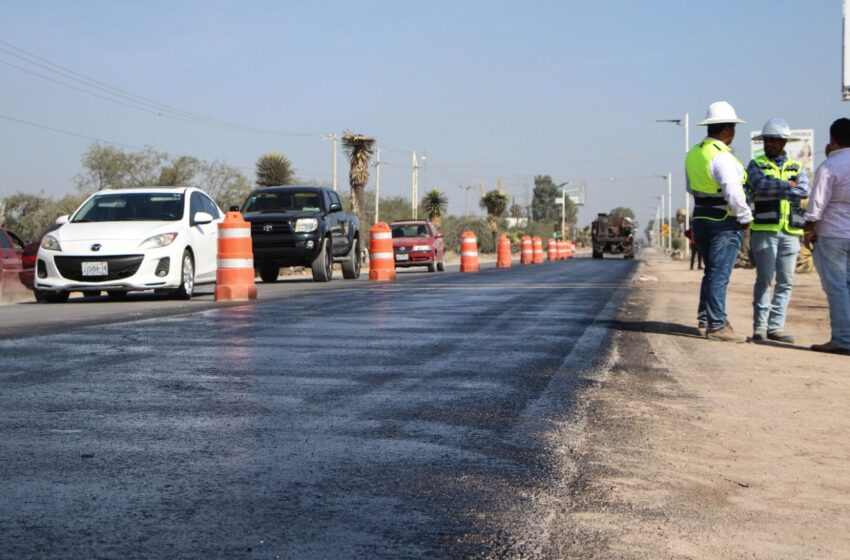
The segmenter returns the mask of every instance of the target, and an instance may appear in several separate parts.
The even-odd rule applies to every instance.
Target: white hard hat
[[[772,118],[764,124],[761,134],[755,137],[754,140],[762,140],[766,137],[786,139],[787,140],[792,138],[790,128],[786,121],[780,118]]]
[[[718,101],[711,104],[707,110],[706,117],[699,125],[704,126],[715,124],[728,123],[744,123],[745,121],[739,118],[731,104],[725,101]]]

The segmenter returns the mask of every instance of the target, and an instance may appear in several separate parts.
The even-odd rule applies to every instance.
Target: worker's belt
[[[720,197],[715,198],[707,197],[695,198],[695,206],[693,214],[693,218],[703,218],[713,220],[723,220],[730,215],[728,205],[724,198]]]

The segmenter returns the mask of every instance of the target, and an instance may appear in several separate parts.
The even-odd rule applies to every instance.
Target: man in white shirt
[[[835,121],[830,128],[830,141],[826,149],[827,159],[817,168],[807,207],[804,240],[805,245],[810,248],[814,245],[813,252],[815,264],[828,300],[831,331],[831,339],[828,343],[811,345],[811,349],[816,351],[843,354],[850,354],[850,119],[842,118]]]
[[[744,166],[734,155],[729,147],[734,139],[736,123],[743,123],[729,103],[720,100],[710,105],[705,119],[699,124],[707,127],[708,136],[690,150],[686,158],[686,182],[688,191],[694,196],[695,204],[692,222],[695,240],[703,256],[705,267],[701,286],[698,313],[699,328],[706,330],[706,337],[712,340],[739,341],[728,321],[725,309],[727,287],[742,243],[744,231],[753,219],[743,187],[747,177]]]

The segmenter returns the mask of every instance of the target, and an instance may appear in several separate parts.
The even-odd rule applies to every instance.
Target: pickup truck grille
[[[259,236],[273,234],[277,234],[292,233],[292,228],[290,222],[252,222],[251,229],[252,236]]]

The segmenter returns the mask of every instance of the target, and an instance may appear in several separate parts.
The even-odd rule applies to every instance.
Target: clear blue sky
[[[701,120],[710,101],[728,99],[747,122],[734,146],[742,158],[750,157],[746,137],[771,117],[783,116],[793,128],[814,128],[819,163],[831,120],[846,115],[850,106],[841,102],[841,0],[717,0],[710,2],[612,0],[543,2],[487,1],[378,2],[68,1],[0,1],[0,40],[55,63],[140,96],[206,116],[254,127],[313,136],[276,136],[200,126],[139,111],[82,94],[0,63],[0,115],[124,144],[213,159],[244,167],[249,176],[256,157],[265,151],[284,151],[302,177],[330,182],[331,146],[317,135],[347,129],[375,136],[385,148],[382,188],[388,195],[410,196],[410,148],[429,158],[420,176],[420,191],[437,186],[448,193],[451,213],[464,213],[464,190],[458,187],[483,181],[490,190],[502,176],[507,192],[526,205],[534,174],[550,174],[558,182],[586,180],[589,198],[580,220],[618,205],[631,206],[645,224],[666,184],[658,175],[673,171],[676,206],[683,206],[684,128],[653,122],[690,113],[692,124]],[[87,140],[0,119],[0,197],[19,192],[70,193]],[[0,51],[0,60],[44,74],[48,73]],[[340,184],[347,193],[347,168],[340,157]],[[695,143],[704,130],[693,125],[690,136]],[[477,188],[470,192],[477,213]]]

